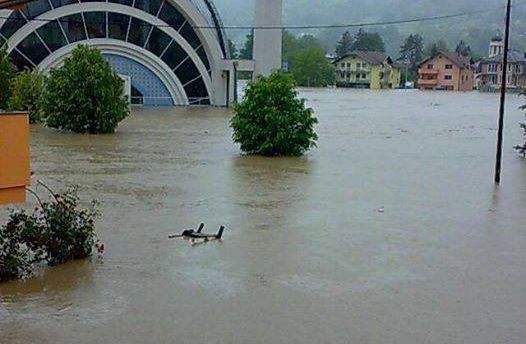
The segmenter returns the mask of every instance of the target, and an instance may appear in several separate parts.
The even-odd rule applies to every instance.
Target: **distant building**
[[[439,52],[436,56],[427,58],[420,64],[418,69],[419,77],[417,84],[419,89],[424,90],[440,90],[463,91],[468,91],[473,90],[473,86],[474,74],[470,57],[463,56],[455,52]]]
[[[390,89],[399,88],[401,81],[401,74],[402,66],[393,62],[391,58],[383,53],[371,51],[352,51],[332,62],[336,68],[336,81],[338,87],[371,88],[369,89]]]
[[[477,85],[479,90],[484,91],[494,91],[500,89],[502,82],[503,53],[504,49],[501,36],[495,36],[490,43],[488,57],[484,58],[478,63],[477,70]],[[524,53],[512,50],[508,52],[508,68],[506,82],[506,89],[513,91],[521,91],[526,85],[526,57]]]

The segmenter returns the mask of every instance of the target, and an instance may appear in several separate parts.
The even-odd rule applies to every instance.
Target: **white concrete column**
[[[268,75],[273,71],[281,69],[282,57],[282,29],[274,29],[282,26],[282,4],[283,0],[256,0],[255,11],[255,21],[253,59],[255,60],[255,75]],[[264,27],[260,29],[256,28]]]

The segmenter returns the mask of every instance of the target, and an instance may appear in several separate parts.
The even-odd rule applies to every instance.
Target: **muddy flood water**
[[[100,237],[107,243],[104,261],[80,261],[48,269],[34,279],[0,284],[0,343],[333,343],[526,343],[526,163],[512,148],[523,139],[518,124],[523,118],[520,97],[509,96],[505,135],[502,185],[496,189],[492,182],[494,164],[498,94],[403,91],[382,92],[326,89],[300,91],[318,116],[319,147],[301,158],[269,158],[242,156],[231,140],[229,109],[139,108],[121,124],[116,135],[96,136],[68,134],[37,126],[31,128],[32,167],[36,177],[59,189],[62,184],[79,184],[83,199],[99,198],[104,215],[97,224]],[[223,240],[193,247],[183,241],[166,239],[168,235],[196,225],[203,221],[212,232],[222,224],[228,226]],[[0,210],[2,224],[8,211]]]

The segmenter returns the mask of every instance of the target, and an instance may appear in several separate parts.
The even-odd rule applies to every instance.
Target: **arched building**
[[[228,41],[219,15],[211,0],[34,0],[18,10],[0,10],[0,46],[5,47],[18,68],[35,67],[45,73],[54,67],[59,66],[77,45],[84,44],[99,47],[116,72],[129,81],[131,94],[133,102],[149,105],[207,105],[228,106],[233,100],[235,84],[234,70],[255,70],[255,61],[234,61],[229,57]],[[272,50],[281,53],[281,46]],[[278,17],[281,22],[281,6]]]

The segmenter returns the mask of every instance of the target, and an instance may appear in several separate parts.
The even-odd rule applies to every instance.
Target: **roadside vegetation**
[[[310,149],[316,146],[317,135],[313,127],[319,121],[313,115],[313,110],[305,107],[305,100],[298,97],[295,83],[291,76],[281,72],[276,72],[267,77],[259,77],[254,81],[249,83],[242,101],[234,106],[234,115],[231,121],[234,142],[240,144],[242,151],[249,154],[257,154],[267,156],[300,156]]]
[[[76,187],[71,187],[60,193],[51,193],[49,200],[42,201],[39,195],[34,192],[39,204],[31,213],[23,209],[12,211],[7,222],[0,227],[0,282],[9,280],[29,277],[33,274],[35,266],[41,262],[51,266],[61,264],[71,260],[87,258],[92,255],[96,239],[95,226],[95,220],[99,215],[97,202],[93,200],[89,208],[82,208]]]

